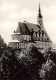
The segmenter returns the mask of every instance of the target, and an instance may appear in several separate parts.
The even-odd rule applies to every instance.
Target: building
[[[30,46],[32,44],[36,46],[38,48],[52,48],[52,42],[45,29],[43,25],[43,17],[41,13],[40,4],[39,6],[39,13],[37,17],[38,23],[39,24],[34,24],[26,22],[27,21],[21,22],[19,22],[18,25],[17,30],[13,32],[15,33],[12,34],[12,40],[13,41],[9,42],[9,46],[15,48],[26,48]]]

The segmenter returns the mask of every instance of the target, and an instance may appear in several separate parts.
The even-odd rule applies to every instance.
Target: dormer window
[[[44,31],[42,29],[42,37],[44,37]]]
[[[41,33],[40,29],[39,32],[39,38],[41,34]]]
[[[34,33],[33,28],[32,27],[31,32],[32,37]]]

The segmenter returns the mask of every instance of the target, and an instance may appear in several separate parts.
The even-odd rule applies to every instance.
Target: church
[[[39,5],[38,15],[37,18],[38,24],[29,23],[25,21],[23,22],[18,22],[18,27],[17,28],[11,36],[12,37],[12,41],[9,42],[9,46],[15,48],[19,49],[19,48],[23,49],[24,48],[25,49],[31,45],[33,45],[37,47],[38,48],[45,49],[43,48],[49,49],[47,48],[52,48],[52,42],[45,29],[43,23],[43,17],[41,13],[40,4]]]

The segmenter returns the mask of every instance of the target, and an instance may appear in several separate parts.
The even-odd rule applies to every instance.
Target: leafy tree
[[[43,64],[45,61],[45,59],[41,53],[35,46],[31,46],[30,48],[29,46],[29,49],[27,53],[23,51],[15,50],[8,48],[4,50],[1,56],[2,58],[2,65],[3,73],[2,71],[3,80],[7,79],[14,80],[24,80],[22,79],[27,80],[41,80],[41,79],[39,75],[39,69],[41,69],[42,62]]]
[[[0,57],[1,61],[2,64],[0,65],[2,65],[1,68],[0,72],[1,74],[1,80],[9,80],[7,79],[12,80],[53,80],[51,79],[56,80],[56,75],[55,77],[56,73],[56,61],[55,63],[56,58],[55,53],[54,55],[52,51],[44,52],[48,55],[46,56],[44,56],[45,54],[44,55],[42,54],[40,49],[36,49],[38,48],[32,45],[28,48],[29,49],[23,50],[24,49],[20,50],[15,49],[8,47],[7,47],[0,51],[2,52],[2,53]]]
[[[42,79],[43,80],[56,80],[56,56],[55,52],[54,52],[51,50],[50,50],[47,52],[48,56],[46,62],[47,63],[42,64],[42,67],[40,71],[40,76]]]

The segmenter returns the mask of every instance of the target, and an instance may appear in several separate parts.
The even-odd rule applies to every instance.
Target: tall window
[[[36,38],[37,36],[37,32],[35,32],[36,34]]]
[[[41,35],[41,31],[39,29],[39,38]]]
[[[44,31],[42,29],[42,37],[44,37]]]

